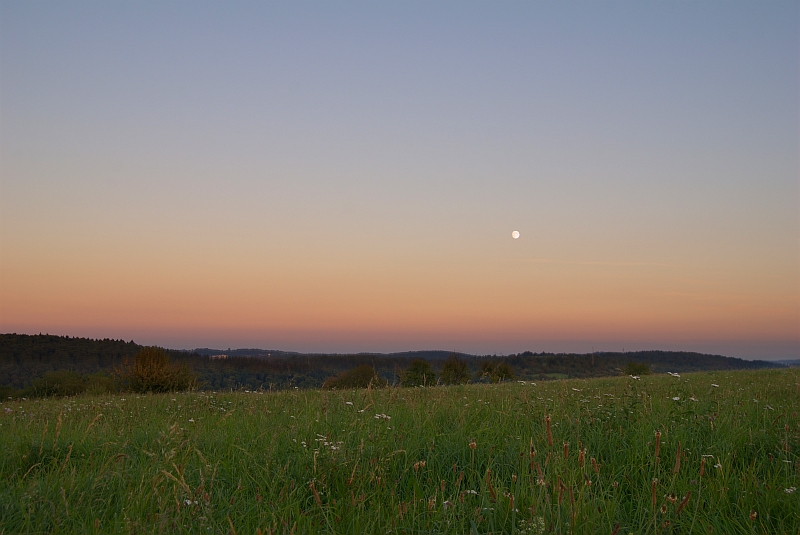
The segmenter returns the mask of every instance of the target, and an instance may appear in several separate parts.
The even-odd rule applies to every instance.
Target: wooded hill
[[[197,375],[202,388],[214,390],[253,389],[319,388],[326,378],[364,364],[372,365],[379,375],[392,384],[398,383],[401,372],[415,359],[423,359],[430,362],[434,371],[439,373],[443,361],[454,353],[446,351],[421,351],[386,354],[371,353],[349,354],[307,354],[255,349],[220,350],[205,348],[191,351],[167,350],[173,362],[187,364]],[[457,357],[465,361],[473,378],[486,360],[502,361],[509,365],[518,380],[539,380],[620,375],[629,362],[646,363],[654,373],[767,368],[783,366],[781,364],[688,352],[643,351],[626,353],[562,354],[527,352],[503,356],[482,356],[456,353]],[[48,372],[68,370],[84,375],[102,373],[109,374],[129,360],[144,347],[130,341],[104,339],[98,340],[65,336],[2,334],[0,338],[0,386],[23,389]]]

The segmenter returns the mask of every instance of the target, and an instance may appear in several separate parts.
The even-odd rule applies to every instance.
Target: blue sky
[[[253,345],[303,350],[403,350],[430,347],[491,352],[635,347],[696,348],[741,356],[777,357],[798,355],[798,7],[796,2],[724,3],[314,3],[4,2],[0,7],[0,326],[7,330],[120,337],[176,347]]]

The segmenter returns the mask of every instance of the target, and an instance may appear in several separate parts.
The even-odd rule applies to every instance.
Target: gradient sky
[[[0,3],[0,331],[130,339],[170,347],[257,347],[304,351],[387,351],[437,348],[479,353],[656,349],[688,349],[749,358],[800,357],[800,287],[798,2],[542,2],[538,3],[320,2],[4,2]]]

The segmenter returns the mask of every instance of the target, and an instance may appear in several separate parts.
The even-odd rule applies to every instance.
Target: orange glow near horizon
[[[376,260],[351,270],[334,262],[320,269],[307,264],[253,262],[215,262],[180,265],[151,261],[138,263],[131,256],[124,262],[74,258],[73,263],[36,262],[14,269],[6,265],[3,273],[1,323],[5,331],[36,332],[49,329],[53,334],[134,332],[156,341],[176,335],[185,340],[241,340],[267,345],[274,339],[288,350],[309,345],[337,347],[375,345],[379,351],[383,340],[404,341],[408,351],[461,339],[465,349],[482,340],[506,341],[497,345],[508,347],[537,340],[593,340],[599,343],[623,340],[645,344],[649,341],[760,340],[797,340],[797,295],[780,293],[781,280],[737,282],[742,273],[704,280],[698,270],[662,265],[536,260],[438,259],[439,263],[424,265],[421,259],[393,262]]]

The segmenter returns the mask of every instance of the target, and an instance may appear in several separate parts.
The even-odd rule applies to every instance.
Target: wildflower
[[[191,419],[190,417],[189,422],[194,423],[195,421],[192,417]]]
[[[391,418],[391,417],[385,414],[375,414],[375,419],[383,419],[390,420]]]
[[[797,489],[794,486],[784,489],[784,492],[788,494],[794,493]]]
[[[353,405],[353,402],[349,401],[346,401],[345,404],[351,406]]]
[[[680,401],[680,397],[676,396],[671,399],[674,401]]]
[[[475,450],[477,447],[475,439],[472,439],[469,444],[469,448],[473,450]]]
[[[751,510],[749,517],[750,520],[753,521],[756,519],[757,515],[757,513],[753,510]]]
[[[678,378],[680,378],[680,375],[677,373],[671,372],[667,372],[669,375]]]
[[[712,382],[711,386],[717,388],[720,386],[717,384],[713,384]]]
[[[635,380],[640,380],[640,377],[638,376],[630,375],[631,378]]]

